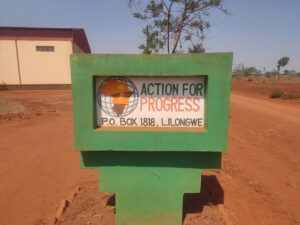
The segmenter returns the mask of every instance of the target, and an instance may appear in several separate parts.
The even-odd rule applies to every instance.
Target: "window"
[[[36,51],[45,52],[54,52],[55,48],[54,50],[54,46],[36,46]]]

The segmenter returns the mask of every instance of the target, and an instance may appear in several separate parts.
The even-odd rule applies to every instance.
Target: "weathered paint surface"
[[[74,119],[75,131],[75,145],[78,150],[83,151],[105,151],[109,150],[114,151],[216,151],[221,152],[226,149],[228,133],[229,96],[231,76],[232,53],[217,53],[215,54],[194,54],[172,55],[88,55],[80,54],[71,56]],[[152,131],[103,131],[95,129],[97,125],[95,97],[95,85],[94,79],[99,76],[198,76],[203,75],[207,77],[206,91],[205,96],[207,96],[205,115],[206,120],[205,123],[206,132],[178,132],[166,131],[162,132]]]
[[[20,68],[20,73],[22,84],[70,84],[71,82],[69,63],[69,55],[72,54],[72,41],[27,41],[19,40],[18,43],[18,48]],[[54,46],[55,49],[54,52],[40,52],[36,51],[36,46]]]
[[[106,167],[100,169],[101,183],[100,190],[105,192],[108,191],[112,191],[116,193],[116,224],[119,225],[123,224],[138,225],[144,224],[147,225],[161,224],[166,225],[182,225],[182,215],[183,197],[184,193],[198,193],[200,190],[200,174],[198,169],[185,168],[163,167],[137,168],[132,166],[119,168],[114,166],[115,167]]]
[[[216,169],[220,168],[221,158],[221,153],[202,153],[196,152],[192,153],[174,152],[81,152],[82,166],[89,168],[91,167],[99,169],[101,181],[100,184],[100,192],[116,192],[116,224],[121,225],[125,224],[130,225],[141,225],[139,224],[152,225],[160,224],[169,225],[182,225],[182,215],[183,197],[184,193],[196,193],[200,192],[201,178],[199,169]]]
[[[87,168],[97,168],[100,172],[101,181],[100,191],[116,192],[116,225],[155,225],[159,224],[168,225],[182,225],[182,214],[183,194],[199,192],[201,184],[200,179],[200,169],[219,169],[221,164],[221,152],[225,150],[227,145],[227,138],[230,82],[231,78],[232,54],[227,53],[219,54],[165,55],[142,56],[138,55],[74,55],[71,60],[72,70],[73,103],[75,139],[76,148],[81,151],[81,166]],[[97,129],[97,120],[95,98],[95,80],[97,76],[200,76],[206,76],[205,103],[205,132],[146,131],[118,130],[110,131]]]
[[[0,85],[17,85],[22,84],[22,85],[57,84],[71,84],[70,67],[69,68],[70,61],[70,56],[73,52],[72,41],[49,41],[27,40],[0,40]],[[36,51],[36,46],[53,46],[55,50],[52,52],[44,52]],[[82,51],[78,47],[74,47],[74,51]]]
[[[17,55],[16,45],[14,40],[0,40],[0,85],[4,84],[9,85],[13,85],[20,84],[18,68]]]

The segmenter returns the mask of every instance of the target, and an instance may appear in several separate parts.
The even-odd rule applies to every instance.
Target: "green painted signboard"
[[[229,98],[231,75],[232,57],[232,53],[218,53],[216,54],[194,54],[172,55],[93,55],[86,54],[74,55],[71,58],[74,120],[75,130],[75,145],[78,150],[83,151],[105,151],[109,150],[116,151],[210,151],[221,152],[225,150],[227,143],[228,115],[229,111]],[[97,129],[97,79],[112,77],[133,77],[131,76],[149,79],[149,77],[172,81],[172,78],[179,79],[183,77],[198,77],[200,81],[206,83],[202,93],[205,97],[204,124],[204,130],[187,132],[184,130],[166,130],[162,131],[150,129],[133,129],[129,130],[115,129]],[[144,93],[137,93],[141,95]]]
[[[161,224],[178,225],[182,223],[182,214],[183,194],[200,192],[200,183],[199,169],[219,169],[221,164],[221,153],[227,148],[229,108],[229,101],[232,61],[232,53],[217,53],[211,54],[149,55],[103,55],[77,54],[71,56],[75,148],[81,152],[81,166],[88,168],[96,168],[100,170],[101,182],[100,187],[101,191],[116,192],[116,225]]]

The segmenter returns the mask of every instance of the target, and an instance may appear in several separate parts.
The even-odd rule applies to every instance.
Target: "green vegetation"
[[[279,79],[280,73],[280,68],[286,66],[288,63],[290,59],[289,57],[283,57],[278,60],[277,65],[277,69],[273,69],[272,71],[266,71],[265,66],[262,71],[253,66],[248,67],[241,63],[235,65],[233,69],[233,77],[245,77],[250,81],[254,80],[254,78],[275,78]],[[298,72],[294,70],[284,70],[282,75],[283,75],[288,79],[292,79],[292,77],[300,75],[300,72]]]
[[[248,77],[248,81],[252,81],[254,78],[254,76],[259,75],[262,73],[261,71],[257,69],[253,66],[249,67],[245,67],[243,63],[242,65],[241,63],[237,65],[236,65],[233,70],[234,77],[235,76],[243,76]]]
[[[283,91],[279,89],[275,89],[271,94],[269,97],[272,98],[280,98],[284,96],[284,92]]]
[[[280,89],[277,89],[273,90],[269,97],[270,98],[275,98],[290,99],[296,99],[300,97],[300,96],[294,95],[295,94],[290,94],[286,93]]]
[[[146,1],[134,0],[128,0],[129,6],[134,17],[144,22],[146,26],[142,31],[146,38],[146,43],[139,46],[140,49],[146,54],[156,53],[166,48],[167,53],[178,53],[187,51],[192,53],[205,51],[202,44],[205,37],[204,32],[210,27],[209,16],[210,13],[214,8],[226,14],[230,13],[224,8],[222,4],[224,0],[150,0]]]
[[[291,94],[284,94],[282,97],[282,99],[298,99],[299,97],[299,96]]]
[[[290,57],[283,57],[279,59],[277,63],[277,79],[281,78],[280,77],[280,68],[286,66],[288,63],[290,59],[288,58]]]
[[[188,50],[189,53],[204,53],[205,52],[205,48],[203,47],[202,42],[201,44],[197,44],[192,46],[192,48],[189,47]]]

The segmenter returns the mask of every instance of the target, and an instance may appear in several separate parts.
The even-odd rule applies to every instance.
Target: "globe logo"
[[[138,91],[135,85],[132,81],[127,78],[123,77],[109,77],[102,82],[97,91],[97,101],[101,109],[107,114],[113,117],[123,117],[128,115],[132,113],[136,108],[138,104]]]

